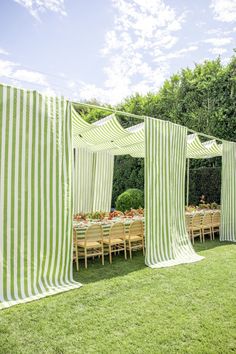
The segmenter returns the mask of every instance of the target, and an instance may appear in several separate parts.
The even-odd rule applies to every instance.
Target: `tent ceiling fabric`
[[[107,150],[114,155],[124,155],[128,154],[134,157],[144,158],[145,154],[145,129],[144,122],[125,129],[123,128],[114,114],[108,116],[92,124],[88,123],[81,117],[72,105],[73,146],[76,147],[85,147],[90,149],[94,152]],[[217,144],[215,140],[212,140],[202,143],[197,134],[192,134],[187,136],[187,158],[193,158],[197,159],[208,158],[219,156],[222,156],[222,144]]]
[[[222,144],[217,144],[215,140],[205,141],[207,142],[202,143],[199,138],[197,134],[192,134],[187,136],[187,157],[190,158],[196,158],[198,159],[207,158],[219,156],[222,156]]]

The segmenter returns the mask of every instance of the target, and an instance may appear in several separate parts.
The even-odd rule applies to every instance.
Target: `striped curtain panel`
[[[222,179],[221,202],[221,218],[220,237],[220,241],[227,241],[236,242],[236,143],[230,142],[223,142],[222,168]]]
[[[104,211],[109,212],[111,208],[112,191],[113,181],[114,157],[114,156],[107,151],[99,152],[94,153],[93,181],[92,198],[93,202],[93,206],[92,211]]]
[[[73,182],[74,188],[74,214],[77,213],[82,212],[84,213],[93,211],[92,210],[93,205],[92,200],[92,194],[93,172],[93,152],[86,148],[80,147],[74,149],[74,178]]]
[[[75,288],[81,285],[74,282],[72,276],[72,178],[72,154],[70,104],[62,99],[45,97],[37,93],[0,85],[0,309]]]
[[[201,260],[203,257],[198,256],[194,251],[186,231],[184,209],[185,172],[186,160],[186,150],[187,128],[168,122],[146,118],[145,123],[145,211],[146,255],[145,262],[149,267],[156,268],[166,267],[184,263],[189,263]]]

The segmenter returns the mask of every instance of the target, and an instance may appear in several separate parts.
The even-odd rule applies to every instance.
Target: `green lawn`
[[[43,353],[150,353],[213,353],[231,353],[236,352],[236,245],[228,244],[221,244],[216,240],[202,245],[196,244],[195,248],[202,255],[206,257],[203,261],[189,265],[182,265],[166,269],[153,270],[144,266],[144,259],[140,253],[135,254],[133,260],[124,261],[122,257],[114,257],[114,263],[110,266],[107,259],[104,268],[97,262],[89,262],[89,270],[82,269],[79,274],[75,272],[75,278],[84,284],[82,288],[27,304],[16,306],[0,312],[0,353],[28,354]]]

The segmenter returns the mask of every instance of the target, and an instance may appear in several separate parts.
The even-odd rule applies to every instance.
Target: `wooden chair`
[[[190,233],[192,242],[194,245],[194,240],[197,236],[198,237],[200,238],[200,242],[202,242],[202,235],[201,228],[202,218],[201,214],[194,214],[192,218],[192,223],[190,227]]]
[[[186,227],[190,240],[191,238],[191,233],[192,219],[192,215],[188,214],[185,214]]]
[[[74,260],[76,264],[76,268],[78,272],[79,270],[79,260],[78,251],[77,238],[76,229],[73,228],[73,262]]]
[[[221,212],[217,211],[213,213],[212,218],[212,225],[211,223],[212,229],[212,237],[214,241],[215,238],[215,233],[219,233],[220,227],[220,213]]]
[[[130,255],[130,259],[132,259],[132,250],[142,249],[144,255],[144,231],[143,222],[140,220],[134,220],[130,225],[129,229],[129,233],[130,234],[126,235],[126,249],[129,250]]]
[[[210,240],[212,240],[212,217],[210,213],[205,213],[202,219],[202,238],[204,243],[205,241],[205,235],[209,235],[210,236]]]
[[[78,249],[78,255],[85,258],[85,267],[87,270],[87,261],[88,257],[102,256],[101,257],[102,261],[102,265],[104,265],[104,259],[103,238],[103,230],[101,225],[100,224],[96,224],[89,226],[85,233],[85,237],[83,240],[79,240],[77,241]]]
[[[120,251],[124,251],[124,256],[127,260],[126,247],[125,228],[123,223],[119,222],[117,223],[116,223],[111,226],[108,238],[104,238],[104,241],[103,241],[105,245],[108,245],[109,249],[109,262],[112,263],[112,253],[115,253]]]

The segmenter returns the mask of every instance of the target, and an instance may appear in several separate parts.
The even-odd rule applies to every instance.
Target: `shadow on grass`
[[[75,266],[73,275],[75,281],[79,281],[83,284],[87,284],[97,282],[103,280],[107,280],[116,277],[121,277],[126,275],[132,272],[138,271],[146,268],[145,262],[145,258],[142,253],[142,252],[138,251],[133,253],[133,258],[125,260],[123,254],[119,255],[113,256],[113,263],[109,264],[108,256],[105,256],[105,265],[102,267],[101,262],[97,257],[95,260],[89,259],[88,262],[88,269],[85,269],[83,260],[80,260],[80,269],[77,273]],[[206,251],[214,248],[232,244],[228,242],[220,242],[219,239],[212,240],[214,241],[206,240],[203,244],[198,241],[194,243],[194,248],[197,253],[202,251]]]
[[[79,264],[80,268],[78,273],[74,265],[74,271],[73,276],[75,281],[79,281],[83,284],[86,284],[103,280],[107,280],[116,277],[124,276],[132,272],[138,271],[142,269],[146,268],[145,263],[145,258],[141,252],[137,251],[138,252],[133,252],[133,259],[129,259],[127,254],[127,260],[125,260],[123,255],[119,255],[113,256],[112,264],[110,264],[108,256],[105,256],[105,263],[102,267],[101,260],[97,259],[94,260],[90,259],[88,261],[88,269],[85,269],[83,260],[81,260]]]

